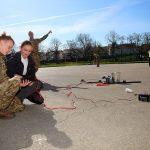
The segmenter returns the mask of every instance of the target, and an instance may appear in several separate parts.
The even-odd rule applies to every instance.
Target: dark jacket
[[[35,78],[35,69],[34,64],[30,55],[28,58],[28,64],[27,71],[26,75],[23,75],[23,71],[24,67],[23,63],[21,61],[21,52],[17,52],[16,54],[11,57],[8,61],[6,61],[7,70],[7,74],[10,78],[12,77],[16,74],[23,76],[24,79],[29,79],[27,80],[33,81]]]

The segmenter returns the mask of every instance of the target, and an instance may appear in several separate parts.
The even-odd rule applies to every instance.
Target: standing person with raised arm
[[[48,37],[49,34],[53,32],[50,30],[47,34],[40,38],[34,38],[34,33],[31,31],[28,32],[30,43],[31,41],[33,48],[33,52],[32,50],[31,56],[35,64],[35,68],[37,72],[40,65],[40,61],[39,48],[39,44]]]

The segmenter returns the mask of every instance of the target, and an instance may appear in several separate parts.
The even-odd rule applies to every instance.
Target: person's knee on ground
[[[33,81],[31,85],[21,88],[21,89],[17,94],[16,96],[23,102],[25,98],[26,98],[36,91],[37,91],[37,88],[39,85],[38,81]]]
[[[23,92],[21,92],[17,95],[22,101],[22,103],[25,98],[26,98],[30,101],[36,104],[42,104],[44,101],[44,99],[40,93],[41,88],[42,84],[43,83],[39,80],[34,80],[36,81],[33,81],[32,85],[27,87],[26,88],[27,91],[25,92],[21,91]]]
[[[35,92],[28,96],[27,99],[33,103],[37,104],[41,105],[39,104],[43,104],[44,100],[43,96],[40,94],[40,91],[43,83],[39,80],[35,80],[37,81],[34,81],[35,86],[36,84],[36,88]]]
[[[42,103],[43,105],[44,99],[41,94],[37,91],[35,92],[31,95],[26,98],[33,103],[41,105]]]

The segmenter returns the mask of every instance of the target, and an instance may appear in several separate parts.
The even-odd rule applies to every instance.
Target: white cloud
[[[94,30],[100,26],[100,24],[106,21],[113,15],[118,12],[120,8],[115,6],[111,6],[113,7],[108,7],[100,9],[94,9],[86,11],[78,12],[65,15],[56,16],[38,19],[32,20],[26,22],[7,25],[4,27],[0,29],[1,33],[3,30],[7,31],[7,33],[11,34],[15,39],[17,44],[18,44],[23,41],[23,40],[28,39],[28,31],[32,30],[35,34],[36,37],[40,37],[45,34],[50,30],[54,31],[51,37],[61,37],[63,34],[63,36],[67,34],[86,32],[92,30]],[[71,17],[74,15],[87,14],[85,13],[89,13],[89,14],[85,17],[77,19],[73,22],[67,25],[67,24],[64,26],[60,25],[54,26],[50,26],[49,23],[41,24],[42,21],[48,19],[53,19],[65,17]],[[37,24],[29,24],[32,22],[37,22],[35,21],[40,22]],[[92,13],[89,12],[94,12]]]
[[[105,34],[109,32],[109,31],[117,28],[117,32],[123,30],[125,31],[130,29],[130,31],[132,30],[133,26],[132,27],[132,22],[130,22],[130,26],[127,29],[126,25],[116,19],[115,21],[109,21],[116,15],[122,11],[127,5],[131,5],[136,4],[136,1],[130,3],[129,0],[127,0],[127,2],[123,1],[119,1],[119,2],[109,7],[100,8],[98,9],[94,9],[83,11],[62,15],[54,16],[39,18],[22,22],[19,22],[5,25],[0,27],[0,29],[1,33],[4,29],[6,31],[13,36],[16,41],[17,44],[23,41],[24,40],[28,39],[28,31],[31,30],[34,32],[36,37],[40,37],[47,33],[50,30],[54,31],[50,37],[60,37],[60,39],[66,35],[80,33],[96,32],[97,30],[100,34],[101,33],[107,32]],[[47,21],[57,19],[57,21],[61,21],[61,18],[65,18],[69,19],[69,17],[73,17],[74,16],[78,16],[71,22],[67,23],[62,25],[61,22],[56,25],[50,25],[52,24]],[[43,22],[46,21],[48,22]],[[47,39],[46,42],[48,41]]]
[[[79,19],[75,21],[71,24],[67,26],[68,25],[62,26],[56,26],[54,30],[56,30],[56,33],[59,34],[64,34],[74,32],[80,32],[90,30],[95,30],[95,28],[99,28],[97,27],[101,25],[100,24],[108,21],[110,17],[111,17],[119,11],[121,9],[117,6],[111,6],[113,7],[108,7],[107,9],[100,11],[102,12],[97,12],[87,16],[88,17],[84,17]]]
[[[82,11],[68,14],[54,16],[39,18],[35,19],[22,22],[18,22],[14,23],[1,26],[0,27],[3,28],[15,26],[20,25],[28,24],[37,22],[41,22],[44,21],[57,19],[66,17],[70,17],[79,15],[86,14],[94,12],[99,12],[100,11],[109,9],[111,7],[103,7],[105,8],[94,9]]]

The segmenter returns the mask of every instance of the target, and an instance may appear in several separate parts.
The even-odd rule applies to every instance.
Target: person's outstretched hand
[[[52,33],[51,29],[48,33],[48,34]]]
[[[26,80],[22,80],[22,82],[20,84],[21,87],[23,87],[27,86],[31,84],[31,81],[24,79]]]

